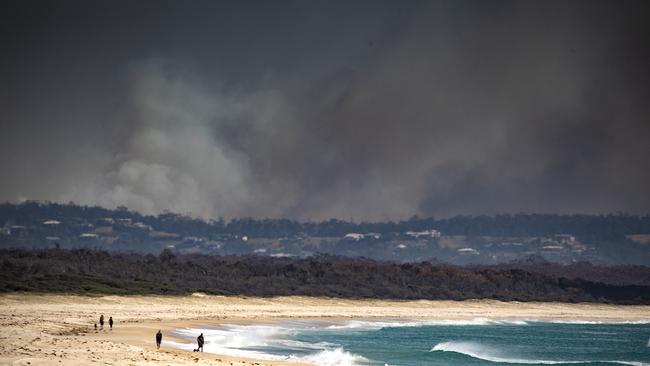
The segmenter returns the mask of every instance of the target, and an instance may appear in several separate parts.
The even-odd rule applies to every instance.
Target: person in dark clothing
[[[113,316],[109,317],[109,321],[108,321],[110,329],[112,330],[113,324],[114,323],[112,317]]]
[[[197,351],[201,350],[199,351],[203,352],[204,340],[203,333],[201,333],[197,338],[197,339],[198,346]]]
[[[156,343],[157,349],[159,349],[161,344],[162,338],[162,334],[160,329],[156,334]]]
[[[103,313],[100,317],[99,321],[100,325],[100,328],[103,329],[104,322],[104,318]]]

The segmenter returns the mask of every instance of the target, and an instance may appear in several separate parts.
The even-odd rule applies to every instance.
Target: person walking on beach
[[[160,329],[156,334],[156,343],[157,349],[160,349],[160,347],[162,339],[162,334]]]
[[[109,317],[109,321],[108,321],[110,329],[111,330],[112,330],[113,324],[114,323],[112,317],[113,316]]]
[[[104,322],[104,318],[103,313],[100,317],[99,321],[100,325],[100,328],[103,329]]]
[[[204,333],[201,333],[197,338],[197,339],[198,346],[197,351],[201,350],[199,351],[203,352],[204,339],[203,334]]]

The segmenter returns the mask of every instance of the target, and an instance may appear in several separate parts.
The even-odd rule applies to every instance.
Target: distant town
[[[114,210],[96,207],[30,201],[19,204],[0,204],[0,248],[91,248],[115,252],[132,252],[158,254],[165,250],[180,254],[247,255],[303,258],[321,254],[406,262],[428,261],[463,265],[470,264],[495,264],[531,260],[540,260],[558,263],[592,262],[598,264],[650,264],[650,217],[625,215],[550,215],[528,214],[489,216],[459,216],[447,219],[422,218],[414,217],[406,221],[379,223],[357,223],[335,220],[313,223],[304,223],[283,219],[267,219],[203,220],[171,213],[154,216],[142,215],[122,207]]]

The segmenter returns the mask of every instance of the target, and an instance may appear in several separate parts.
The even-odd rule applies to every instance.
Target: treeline
[[[169,251],[163,251],[160,255],[120,254],[84,249],[73,250],[48,249],[44,250],[0,250],[0,291],[68,292],[86,294],[187,294],[198,291],[211,294],[265,296],[296,295],[353,298],[408,299],[492,299],[526,301],[601,302],[628,304],[650,304],[650,287],[635,285],[611,285],[579,279],[570,279],[516,269],[489,269],[473,270],[425,262],[404,264],[342,257],[320,256],[304,259],[257,257],[227,257],[188,255],[176,255]]]
[[[476,270],[494,269],[499,270],[508,270],[515,269],[522,270],[533,273],[538,273],[548,275],[554,277],[563,277],[573,279],[580,279],[614,285],[620,286],[629,285],[650,286],[650,267],[641,265],[596,265],[585,261],[566,264],[555,263],[549,262],[538,256],[531,256],[526,259],[512,262],[490,265],[472,265],[464,268]]]
[[[173,213],[166,213],[155,216],[142,215],[122,207],[112,210],[99,207],[89,207],[72,204],[44,203],[33,201],[28,201],[20,204],[0,203],[0,226],[17,225],[39,225],[43,220],[56,219],[66,224],[84,222],[97,222],[107,217],[114,218],[127,218],[150,225],[156,230],[209,238],[224,234],[239,235],[245,234],[249,237],[281,238],[303,235],[315,237],[339,237],[351,232],[367,233],[371,232],[385,234],[436,229],[447,235],[514,237],[529,236],[545,236],[564,233],[572,234],[584,240],[620,240],[631,234],[650,234],[650,215],[638,216],[623,214],[597,215],[583,215],[531,214],[522,213],[491,216],[459,216],[443,219],[413,217],[407,220],[394,222],[358,223],[333,219],[320,222],[302,222],[286,219],[261,219],[243,218],[226,221],[222,219],[207,221]]]

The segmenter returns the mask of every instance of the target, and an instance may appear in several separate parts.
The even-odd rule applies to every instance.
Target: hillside
[[[92,248],[115,252],[133,252],[157,254],[166,249],[182,254],[249,255],[303,258],[319,254],[339,255],[406,262],[435,261],[457,264],[499,264],[539,257],[546,261],[567,264],[586,261],[603,264],[627,264],[650,265],[650,251],[643,239],[650,230],[650,216],[612,215],[556,215],[528,214],[485,216],[460,216],[443,219],[413,217],[408,220],[396,222],[356,223],[332,219],[321,222],[301,222],[285,219],[260,219],[204,220],[171,213],[148,216],[122,208],[112,210],[104,208],[52,203],[27,202],[19,204],[0,204],[0,248]]]

